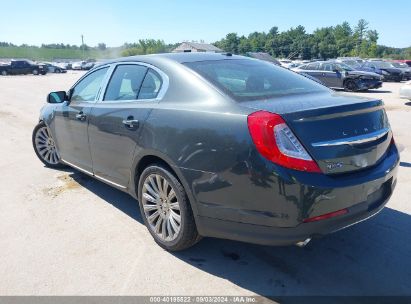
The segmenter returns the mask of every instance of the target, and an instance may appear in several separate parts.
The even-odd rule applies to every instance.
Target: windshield
[[[375,65],[379,68],[392,68],[392,64],[387,62],[375,62]]]
[[[361,66],[357,61],[353,60],[346,60],[348,61],[344,61],[344,64],[348,65],[353,68],[359,68]]]
[[[408,68],[408,65],[404,63],[393,62],[392,64],[394,67],[401,68]]]
[[[301,94],[327,91],[325,87],[296,73],[263,61],[255,60],[240,59],[238,60],[219,60],[184,63],[187,66],[205,78],[227,94],[237,101],[241,101],[260,100],[278,96],[293,94]]]
[[[345,71],[353,71],[354,69],[348,65],[343,63],[338,63],[337,66],[341,69]]]

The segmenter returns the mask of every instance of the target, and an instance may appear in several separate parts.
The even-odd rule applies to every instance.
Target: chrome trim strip
[[[69,162],[63,159],[61,159],[62,162],[80,171],[89,175],[93,176],[93,173],[84,169]]]
[[[116,183],[104,178],[97,175],[95,175],[93,176],[100,180],[108,183],[120,188],[124,189],[128,188],[126,186],[122,186],[122,185]]]
[[[365,143],[377,140],[377,139],[381,138],[387,134],[390,130],[389,128],[385,128],[374,132],[362,135],[347,138],[334,140],[312,143],[313,148],[314,147],[335,146],[344,145],[352,145]]]
[[[96,178],[102,181],[113,185],[120,188],[124,189],[128,188],[126,187],[116,183],[102,177],[94,174],[93,173],[71,163],[63,159],[61,159],[61,163],[62,162],[80,171]]]

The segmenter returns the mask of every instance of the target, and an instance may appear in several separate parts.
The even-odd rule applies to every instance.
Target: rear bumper
[[[198,216],[196,221],[198,230],[201,235],[267,245],[291,245],[309,238],[316,238],[342,229],[372,217],[384,208],[395,188],[399,159],[397,150],[394,146],[383,161],[374,168],[353,174],[349,177],[335,178],[324,176],[324,180],[313,181],[313,177],[302,173],[293,177],[294,185],[285,186],[284,192],[292,193],[286,188],[293,187],[304,188],[308,189],[307,195],[303,195],[298,199],[294,196],[287,195],[294,199],[292,204],[277,198],[272,207],[282,211],[284,216],[278,212],[260,212],[243,209],[238,210],[230,209],[232,215],[235,211],[238,215],[235,220],[228,219],[229,214],[225,212],[225,208],[207,208],[217,211],[211,216]],[[303,219],[310,218],[342,209],[347,209],[348,213],[328,219],[303,224]],[[262,196],[254,192],[255,197]],[[253,208],[261,202],[255,202]]]
[[[396,179],[391,178],[384,183],[381,188],[374,193],[370,195],[368,200],[347,208],[349,212],[343,215],[328,219],[309,223],[302,223],[295,227],[287,228],[263,226],[222,220],[204,217],[199,217],[197,223],[203,236],[215,237],[240,241],[264,245],[283,246],[295,244],[308,238],[317,238],[348,227],[365,220],[379,213],[384,207],[388,201],[396,184]]]

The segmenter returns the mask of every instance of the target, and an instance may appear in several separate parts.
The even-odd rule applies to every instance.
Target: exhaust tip
[[[311,238],[307,238],[306,240],[295,243],[297,244],[295,245],[301,248],[305,247],[311,240]]]

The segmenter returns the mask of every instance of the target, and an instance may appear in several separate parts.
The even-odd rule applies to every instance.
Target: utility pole
[[[81,37],[82,43],[82,53],[83,61],[85,58],[85,54],[84,56],[85,51],[84,44],[84,37],[82,33]]]

